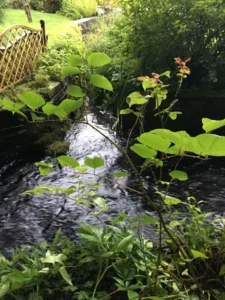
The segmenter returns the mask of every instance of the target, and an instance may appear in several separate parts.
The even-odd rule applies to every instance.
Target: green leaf
[[[78,67],[66,66],[65,66],[62,71],[64,76],[69,76],[76,75],[81,73],[81,71]]]
[[[173,111],[175,112],[171,112],[170,111],[169,116],[172,120],[176,120],[177,119],[177,115],[182,114],[181,112]]]
[[[193,152],[199,155],[206,156],[204,155],[219,156],[225,156],[225,137],[217,136],[219,135],[209,134],[201,134],[193,138],[192,139],[192,147],[191,152]]]
[[[157,86],[157,83],[156,83],[152,81],[146,81],[148,80],[142,82],[142,86],[145,91],[150,88],[153,88]]]
[[[73,112],[79,109],[83,104],[83,99],[77,100],[66,99],[62,101],[59,106],[60,109],[66,112],[67,116],[68,115]]]
[[[54,115],[56,110],[56,106],[51,103],[48,103],[42,107],[42,110],[46,115],[51,116],[49,115]]]
[[[130,149],[141,157],[144,158],[154,158],[156,156],[157,152],[155,150],[151,149],[148,147],[144,145],[140,144],[134,144],[134,145],[130,147]]]
[[[165,152],[169,147],[171,143],[169,140],[157,135],[150,132],[142,134],[140,137],[137,138],[137,139],[139,142],[153,149],[158,151]]]
[[[148,99],[147,99],[142,95],[138,92],[134,92],[130,94],[127,98],[126,102],[128,103],[129,107],[129,108],[133,106],[134,105],[142,105],[148,102]]]
[[[176,170],[173,171],[168,174],[173,178],[171,179],[177,179],[181,181],[185,181],[189,178],[188,177],[187,173],[182,171]]]
[[[52,171],[53,165],[54,164],[40,162],[36,162],[35,164],[39,169],[39,171],[42,176],[46,176],[47,175]]]
[[[44,98],[39,95],[38,94],[33,92],[26,91],[16,96],[30,108],[33,110],[35,110],[39,108],[45,104],[45,102]]]
[[[185,148],[188,144],[192,138],[190,136],[187,132],[183,131],[174,132],[167,129],[155,129],[150,132],[153,133],[162,137],[168,140],[172,143],[173,143],[178,146],[183,147]]]
[[[224,126],[225,126],[225,119],[221,120],[214,120],[207,118],[203,118],[202,121],[203,125],[202,127],[205,131],[207,133],[220,128]]]
[[[89,54],[87,58],[88,64],[88,65],[92,66],[97,67],[103,66],[111,62],[111,58],[106,54],[101,52],[93,52]]]
[[[79,166],[79,165],[78,161],[73,158],[69,156],[60,156],[58,157],[57,158],[57,159],[62,167],[65,166],[75,168]]]
[[[106,208],[106,203],[105,199],[101,198],[102,197],[98,197],[93,200],[96,205],[100,208],[102,209]]]
[[[70,86],[69,86],[66,92],[69,95],[77,98],[84,97],[85,95],[80,87],[76,85],[72,85]]]
[[[120,115],[122,115],[129,114],[135,112],[131,109],[129,108],[125,109],[120,110]]]
[[[146,215],[140,215],[135,218],[135,219],[139,221],[143,224],[145,225],[146,224],[154,224],[156,223],[156,219],[150,216]]]
[[[130,174],[123,172],[114,172],[113,175],[117,178],[126,177],[130,176]]]
[[[8,278],[14,283],[22,283],[31,279],[30,275],[28,274],[26,274],[21,271],[14,269],[16,270],[12,270],[14,271],[12,272],[8,274],[7,273],[7,278]]]
[[[69,276],[69,275],[66,270],[65,267],[60,267],[59,271],[64,280],[70,285],[73,285]]]
[[[87,157],[84,162],[85,165],[94,169],[104,166],[104,160],[100,158],[96,157],[95,158],[91,158]]]
[[[203,258],[207,259],[208,258],[204,253],[191,249],[192,254],[194,258]]]
[[[82,58],[79,54],[73,54],[69,56],[68,59],[68,65],[73,67],[82,66],[84,64],[84,60]]]
[[[170,78],[170,71],[167,71],[163,72],[161,75],[160,73],[160,78],[161,76],[165,76],[169,78]]]
[[[7,110],[11,112],[12,112],[12,114],[16,113],[19,114],[27,119],[26,115],[21,111],[20,110],[25,104],[21,102],[16,103],[7,98],[3,98],[5,99],[0,99],[0,104],[2,107],[2,109]]]
[[[129,245],[130,245],[132,240],[133,240],[134,235],[132,235],[134,234],[130,235],[122,239],[116,247],[115,250],[116,251],[118,252],[126,250]]]
[[[40,117],[36,115],[36,114],[31,112],[31,115],[32,121],[42,121],[46,118],[43,117]]]
[[[88,169],[85,167],[84,167],[79,166],[75,168],[77,172],[78,171],[79,173],[83,173],[87,172]]]
[[[223,264],[220,269],[219,276],[221,276],[225,275],[225,264]]]
[[[128,290],[128,292],[127,292],[129,300],[135,299],[139,299],[139,294],[136,292],[132,290]]]
[[[0,298],[1,298],[9,292],[10,288],[10,284],[8,283],[0,283]]]
[[[177,226],[181,226],[182,225],[179,221],[175,220],[171,221],[169,224],[169,228],[172,229],[173,229]]]
[[[58,106],[56,106],[54,113],[54,115],[58,116],[60,119],[63,119],[67,117],[67,112],[63,110],[63,109]]]
[[[55,265],[53,264],[58,263],[63,264],[62,260],[66,257],[62,254],[57,254],[59,255],[54,254],[50,254],[52,253],[48,250],[46,253],[45,258],[41,258],[41,261],[44,263],[49,263]]]
[[[108,79],[104,76],[99,74],[92,74],[90,78],[90,82],[95,86],[106,90],[113,91],[113,89],[112,85]]]

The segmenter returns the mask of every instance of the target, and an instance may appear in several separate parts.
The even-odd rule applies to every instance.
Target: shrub
[[[92,16],[96,14],[97,3],[96,0],[62,0],[62,6],[61,13],[69,18],[74,19],[79,19],[79,18]]]
[[[22,0],[10,0],[9,3],[10,6],[15,9],[22,9],[24,6],[24,1]]]
[[[173,56],[179,56],[180,52],[185,57],[192,57],[191,67],[193,72],[185,84],[198,86],[207,85],[216,88],[223,88],[223,84],[225,76],[224,65],[225,50],[224,45],[225,15],[225,2],[214,0],[207,1],[193,0],[188,1],[184,0],[168,0],[164,1],[150,0],[144,1],[137,0],[133,1],[121,1],[121,5],[123,9],[123,17],[117,20],[114,26],[108,35],[111,45],[111,49],[116,49],[115,53],[123,65],[123,72],[131,77],[141,74],[149,74],[156,71],[160,72],[167,68],[174,70],[173,61]],[[136,61],[135,65],[129,61]]]
[[[82,45],[82,37],[80,29],[75,23],[74,26],[70,27],[66,29],[64,27],[64,32],[57,34],[51,46],[43,53],[41,57],[37,63],[36,68],[34,75],[34,78],[37,83],[38,87],[43,84],[43,88],[46,84],[46,79],[53,81],[59,81],[63,79],[62,70],[63,66],[66,64],[68,55],[72,54],[77,52],[79,47]]]
[[[30,0],[30,7],[35,10],[42,11],[43,11],[44,7],[44,4],[43,0]]]

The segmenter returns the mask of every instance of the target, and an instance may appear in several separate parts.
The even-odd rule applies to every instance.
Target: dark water
[[[74,201],[61,196],[51,195],[22,196],[21,193],[38,185],[45,184],[66,187],[75,184],[71,178],[71,170],[56,166],[53,172],[44,178],[39,173],[33,163],[39,159],[36,158],[30,159],[28,154],[27,158],[11,160],[0,171],[0,252],[9,252],[13,247],[27,244],[31,245],[46,239],[51,240],[59,226],[65,235],[76,238],[77,221],[82,221],[93,224],[97,224],[97,219],[87,213],[87,209],[74,203]],[[185,198],[186,192],[200,200],[208,200],[205,209],[222,213],[225,209],[225,169],[224,160],[220,159],[206,162],[192,161],[182,166],[189,174],[189,181],[175,186],[171,189],[172,194]],[[112,178],[112,173],[116,171],[130,172],[129,166],[115,147],[102,136],[87,125],[79,124],[72,127],[65,138],[70,142],[69,154],[81,163],[87,156],[92,157],[96,156],[104,159],[106,165],[97,171],[103,176]],[[137,195],[118,185],[105,182],[100,178],[98,182],[102,187],[97,194],[106,199],[109,209],[103,216],[104,221],[109,216],[114,217],[120,212],[124,212],[132,216],[145,213],[152,214],[146,207],[141,196]],[[117,136],[106,124],[106,120],[101,124],[94,114],[89,114],[89,120],[105,134],[118,143],[123,144],[123,139]],[[120,183],[139,189],[135,178],[120,178]],[[144,179],[144,183],[147,189],[152,190],[154,185],[147,175]],[[146,228],[148,236],[155,236],[152,228]],[[42,161],[51,161],[51,157],[45,157]],[[94,179],[89,176],[84,180]]]
[[[45,239],[50,240],[53,236],[58,228],[61,227],[63,233],[71,237],[76,237],[77,222],[80,221],[97,224],[96,218],[87,213],[87,209],[74,203],[74,201],[61,196],[53,195],[44,195],[22,196],[21,193],[38,185],[45,184],[66,187],[75,184],[71,178],[72,172],[66,168],[61,169],[57,165],[53,172],[44,178],[39,173],[33,163],[38,160],[23,159],[12,161],[3,167],[0,174],[0,251],[2,252],[10,250],[14,247],[26,244],[34,244]],[[73,126],[66,136],[66,140],[70,141],[70,148],[68,154],[74,157],[81,163],[87,156],[92,157],[99,157],[103,158],[105,162],[105,166],[99,169],[99,173],[103,176],[111,178],[114,171],[121,171],[130,172],[129,168],[117,149],[101,135],[87,125],[81,124]],[[146,208],[140,196],[132,194],[122,187],[118,185],[104,182],[102,179],[96,181],[103,187],[98,191],[98,195],[106,199],[109,209],[103,216],[104,221],[109,216],[117,216],[119,212],[123,212],[133,215],[144,213],[146,212]],[[124,142],[106,125],[101,125],[93,114],[89,114],[89,119],[95,126],[112,139],[120,143]],[[137,187],[135,180],[125,178],[118,181],[133,188]],[[42,161],[52,161],[51,157],[46,157]],[[90,176],[84,176],[84,180],[94,179]]]

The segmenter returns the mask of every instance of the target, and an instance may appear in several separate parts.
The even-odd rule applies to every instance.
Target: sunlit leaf
[[[177,119],[177,115],[179,115],[183,113],[176,111],[171,112],[169,113],[169,117],[173,120],[176,120]]]
[[[142,105],[148,102],[148,99],[147,99],[138,92],[134,92],[132,93],[127,97],[127,101],[126,102],[128,103],[129,107],[132,107],[134,105]]]
[[[120,110],[120,115],[123,115],[133,113],[133,110],[129,108],[125,109]]]
[[[95,86],[106,90],[113,91],[113,89],[112,85],[108,79],[104,76],[99,74],[92,74],[90,78],[90,82]]]
[[[160,78],[161,76],[165,76],[169,78],[170,78],[170,71],[167,71],[163,72],[161,75],[160,73]]]
[[[84,162],[86,166],[96,169],[97,168],[104,166],[104,160],[100,158],[96,157],[95,158],[91,158],[87,157]]]
[[[45,99],[36,93],[28,91],[26,91],[16,96],[30,108],[33,110],[35,110],[39,108],[45,104]]]
[[[191,249],[192,254],[194,258],[203,258],[207,259],[208,258],[204,253]]]
[[[59,106],[60,109],[66,112],[67,116],[68,115],[73,112],[74,112],[80,108],[83,104],[83,99],[77,100],[66,99],[62,101]]]
[[[205,131],[207,133],[220,128],[224,126],[225,126],[225,119],[221,120],[214,120],[207,118],[203,118],[202,121],[203,125],[202,127]]]
[[[82,90],[79,86],[75,85],[70,85],[67,90],[66,92],[67,94],[72,96],[78,98],[85,96],[85,92],[84,94]]]
[[[59,271],[64,280],[70,285],[73,285],[70,278],[68,273],[65,268],[66,267],[60,267]]]
[[[78,171],[79,173],[83,173],[87,172],[88,168],[87,170],[87,167],[85,167],[79,166],[75,168],[77,172]]]
[[[132,235],[134,234],[130,235],[122,239],[116,247],[115,250],[116,251],[118,252],[126,250],[129,245],[133,239],[134,235]]]
[[[49,115],[54,115],[56,110],[57,110],[57,107],[51,103],[48,103],[42,107],[42,110],[46,115],[51,116]]]
[[[171,143],[169,140],[162,137],[158,135],[154,134],[150,132],[146,133],[145,133],[138,137],[137,140],[141,143],[155,150],[158,150],[162,152],[165,152],[169,147]]]
[[[113,175],[117,178],[126,177],[130,176],[130,174],[123,172],[114,172]]]
[[[172,171],[168,174],[173,178],[171,179],[177,179],[181,181],[186,181],[188,178],[187,173],[182,171],[176,170]]]
[[[151,149],[148,147],[144,145],[140,144],[134,144],[134,145],[130,147],[130,149],[141,157],[144,158],[154,158],[156,156],[157,152],[155,150]]]
[[[106,54],[101,52],[92,52],[88,55],[87,60],[89,65],[91,66],[98,67],[103,66],[111,62],[111,58]]]
[[[54,265],[56,263],[63,264],[63,259],[64,261],[65,257],[63,254],[54,254],[52,253],[48,250],[46,253],[45,257],[40,259],[42,260],[41,261],[44,263],[49,263]]]
[[[39,171],[42,176],[46,176],[47,175],[52,171],[53,165],[53,164],[41,162],[36,162],[35,164],[39,169]]]
[[[105,208],[106,208],[106,203],[105,199],[101,198],[102,197],[98,197],[93,200],[93,201],[98,207],[102,209]]]
[[[36,122],[34,121],[42,121],[46,118],[38,116],[34,113],[31,112],[31,115],[32,121]]]
[[[81,73],[81,70],[77,67],[69,66],[65,66],[62,71],[64,76],[76,75]]]
[[[132,290],[128,290],[127,295],[128,293],[128,298],[129,300],[134,299],[132,300],[139,299],[139,294],[136,292]]]
[[[62,167],[65,166],[75,168],[79,166],[79,164],[77,160],[69,156],[61,156],[57,157],[57,159]]]
[[[68,65],[73,67],[82,66],[84,64],[84,60],[82,58],[79,54],[73,54],[69,56],[68,59]]]

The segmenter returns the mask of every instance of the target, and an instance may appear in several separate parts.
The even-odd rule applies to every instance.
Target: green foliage
[[[47,49],[42,55],[37,64],[34,76],[34,78],[38,85],[40,81],[40,83],[46,85],[47,80],[56,81],[61,81],[63,78],[63,74],[62,70],[65,65],[67,61],[68,56],[73,54],[73,53],[78,51],[78,45],[82,45],[82,38],[80,30],[76,24],[67,30],[62,34],[59,33],[55,38],[50,48]]]
[[[89,17],[95,15],[96,13],[97,4],[96,0],[62,0],[62,4],[61,13],[69,18],[73,19],[74,20],[85,17]]]
[[[8,2],[7,0],[6,0],[2,0],[0,4],[0,24],[3,23],[4,23],[5,11],[6,6],[7,8]]]
[[[46,0],[30,0],[30,4],[31,8],[35,10],[42,11],[49,13],[57,13],[55,12],[60,11],[62,4],[62,0],[56,0],[52,1]]]
[[[127,144],[124,148],[111,141],[126,158],[139,182],[139,191],[120,183],[120,178],[130,176],[124,172],[115,172],[113,180],[101,174],[101,169],[104,165],[104,159],[97,157],[88,157],[80,163],[72,157],[63,155],[56,158],[62,168],[69,168],[73,170],[72,184],[66,187],[46,185],[42,185],[26,191],[22,195],[46,194],[56,194],[73,200],[76,205],[82,205],[90,215],[100,222],[99,226],[90,225],[83,222],[79,223],[79,247],[64,240],[58,232],[50,247],[45,242],[29,251],[25,249],[18,250],[10,261],[0,255],[0,295],[6,299],[25,297],[32,299],[60,299],[118,299],[148,299],[180,299],[184,300],[195,299],[209,300],[223,299],[225,283],[225,237],[224,233],[225,219],[219,216],[211,217],[209,213],[202,212],[200,205],[192,196],[183,201],[170,195],[170,187],[176,182],[188,180],[188,174],[183,171],[180,161],[186,157],[206,160],[210,157],[225,156],[225,137],[208,133],[225,125],[223,120],[215,122],[206,118],[202,119],[205,133],[192,137],[185,131],[172,131],[166,128],[166,123],[172,112],[175,101],[165,108],[162,104],[167,97],[169,85],[164,85],[161,80],[162,77],[170,78],[170,72],[166,71],[160,75],[153,73],[152,77],[141,76],[137,79],[142,82],[143,92],[134,91],[127,98],[128,108],[122,110],[121,115],[132,113],[136,118],[133,128],[139,123],[142,127],[143,106],[150,101],[153,102],[155,116],[160,118],[161,127],[147,132],[142,132],[130,149],[142,159],[143,165],[137,168],[130,159],[128,146],[132,130],[129,134]],[[39,122],[43,119],[52,120],[57,117],[63,120],[83,106],[86,117],[86,101],[87,83],[109,90],[109,81],[96,80],[104,77],[91,69],[110,62],[108,56],[100,52],[88,54],[81,52],[68,58],[68,65],[63,72],[75,75],[76,84],[68,88],[68,94],[76,99],[65,99],[57,106],[50,103],[46,103],[43,98],[33,92],[23,92],[18,97],[20,101],[15,103],[8,98],[1,100],[0,107],[29,119],[31,114],[33,122]],[[97,184],[99,179],[118,184],[143,197],[148,205],[155,210],[155,217],[144,215],[132,217],[122,212],[105,222],[101,215],[108,210],[107,199],[98,196],[98,189],[102,187]],[[150,172],[158,188],[155,193],[156,199],[151,199],[146,190],[141,176],[143,171]],[[177,75],[180,87],[190,73],[190,69],[186,65],[190,59],[183,61],[178,57],[174,60],[178,68]],[[147,224],[152,226],[157,236],[154,241],[145,239],[140,230]],[[48,176],[54,165],[50,163],[39,162],[35,164],[43,176]],[[172,158],[176,160],[174,166],[169,172],[163,169],[164,161]],[[79,121],[92,127],[107,139],[110,139],[86,119]],[[86,87],[85,94],[82,86]]]

